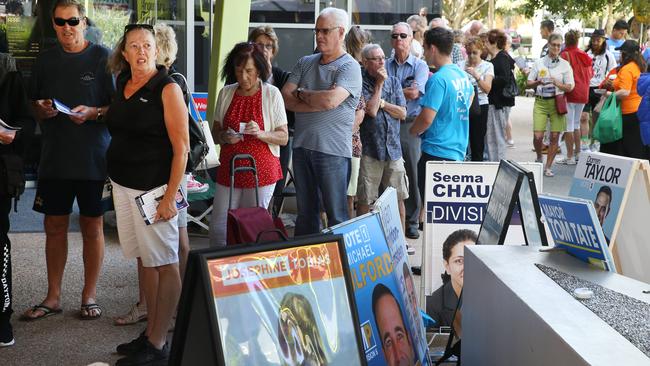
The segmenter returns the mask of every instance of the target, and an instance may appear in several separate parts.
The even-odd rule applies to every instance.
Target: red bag
[[[563,115],[568,113],[567,100],[565,94],[556,94],[555,97],[556,110],[559,115]]]
[[[286,238],[287,234],[281,219],[277,218],[274,220],[268,211],[264,207],[259,207],[258,182],[256,166],[254,158],[250,155],[246,154],[240,154],[233,156],[231,161],[230,172],[230,176],[229,209],[227,215],[227,245],[268,241],[278,241]],[[255,179],[255,185],[256,207],[240,208],[232,209],[232,196],[234,184],[234,176],[236,172],[245,172],[251,171]],[[251,162],[250,166],[243,166],[235,168],[236,160],[248,160]]]

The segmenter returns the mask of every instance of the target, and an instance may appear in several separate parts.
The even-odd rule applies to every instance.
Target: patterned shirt
[[[352,157],[360,158],[362,154],[362,143],[360,137],[360,129],[355,130],[357,131],[353,131],[352,140]],[[359,103],[355,111],[355,112],[361,110],[365,110],[366,104],[365,98],[362,94],[359,100]],[[355,118],[356,120],[356,115]]]
[[[360,129],[363,146],[363,154],[377,160],[384,161],[394,161],[401,158],[402,154],[400,140],[400,121],[382,109],[379,109],[375,118],[366,115]],[[404,96],[400,82],[396,77],[390,76],[384,83],[381,96],[386,102],[400,106],[406,106],[406,100]],[[362,73],[363,81],[362,95],[368,100],[373,96],[375,88],[375,79],[364,70]]]

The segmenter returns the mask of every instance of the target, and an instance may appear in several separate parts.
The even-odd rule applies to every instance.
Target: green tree
[[[544,10],[553,14],[556,14],[565,19],[589,19],[597,14],[604,22],[600,25],[610,30],[617,17],[629,14],[632,8],[633,0],[525,0],[522,10],[526,16],[532,17],[537,10]]]

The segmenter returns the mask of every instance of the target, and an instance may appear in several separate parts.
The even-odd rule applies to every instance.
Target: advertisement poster
[[[361,365],[359,349],[354,327],[354,323],[337,242],[331,242],[207,260],[207,264],[223,353],[226,365]]]
[[[368,365],[422,365],[419,347],[414,342],[415,338],[410,330],[413,328],[408,317],[407,307],[394,274],[402,269],[394,266],[385,236],[377,213],[370,213],[331,228],[331,233],[343,235],[357,305],[358,317],[362,333],[366,358]]]
[[[410,331],[413,336],[414,343],[418,349],[418,359],[422,360],[424,366],[428,358],[426,355],[428,351],[425,334],[424,324],[419,310],[421,307],[419,303],[415,285],[413,280],[408,260],[406,248],[406,242],[399,213],[397,193],[393,187],[388,187],[374,203],[374,209],[379,215],[385,237],[387,241],[395,269],[394,274],[399,284],[401,294],[406,306],[405,313],[407,314],[411,327]]]
[[[207,120],[207,116],[208,92],[192,92],[192,101],[196,107],[200,116],[200,118],[196,114],[195,108],[190,108],[190,112],[193,118],[198,121],[200,120],[204,121]]]
[[[619,215],[619,211],[627,188],[630,176],[637,160],[600,153],[585,153],[577,164],[569,195],[573,197],[583,198],[593,203],[599,222],[602,226],[608,244],[613,237]]]
[[[424,234],[426,243],[431,243],[425,249],[423,255],[425,279],[422,283],[426,296],[442,285],[440,276],[444,271],[442,249],[445,239],[456,230],[463,229],[473,230],[478,235],[492,188],[500,164],[496,162],[427,162],[425,196],[426,218]],[[522,245],[525,241],[520,218],[516,214],[511,223],[506,240],[506,244]],[[518,163],[523,167],[533,172],[535,179],[535,185],[538,193],[542,191],[542,163]]]
[[[596,215],[592,202],[583,199],[566,197],[558,197],[546,195],[540,195],[539,200],[542,211],[556,246],[563,248],[570,254],[584,261],[607,271],[616,272],[614,262]]]

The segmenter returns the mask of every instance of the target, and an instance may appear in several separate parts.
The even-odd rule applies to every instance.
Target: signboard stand
[[[569,195],[575,197],[582,198],[593,202],[616,267],[619,273],[646,283],[650,283],[650,246],[647,242],[647,220],[650,215],[650,165],[647,160],[634,159],[601,153],[587,153],[580,160],[577,166]]]
[[[353,291],[342,237],[334,235],[319,235],[292,241],[253,245],[239,245],[221,249],[212,248],[191,252],[181,297],[169,365],[188,365],[209,364],[213,365],[294,364],[301,363],[366,365]]]

